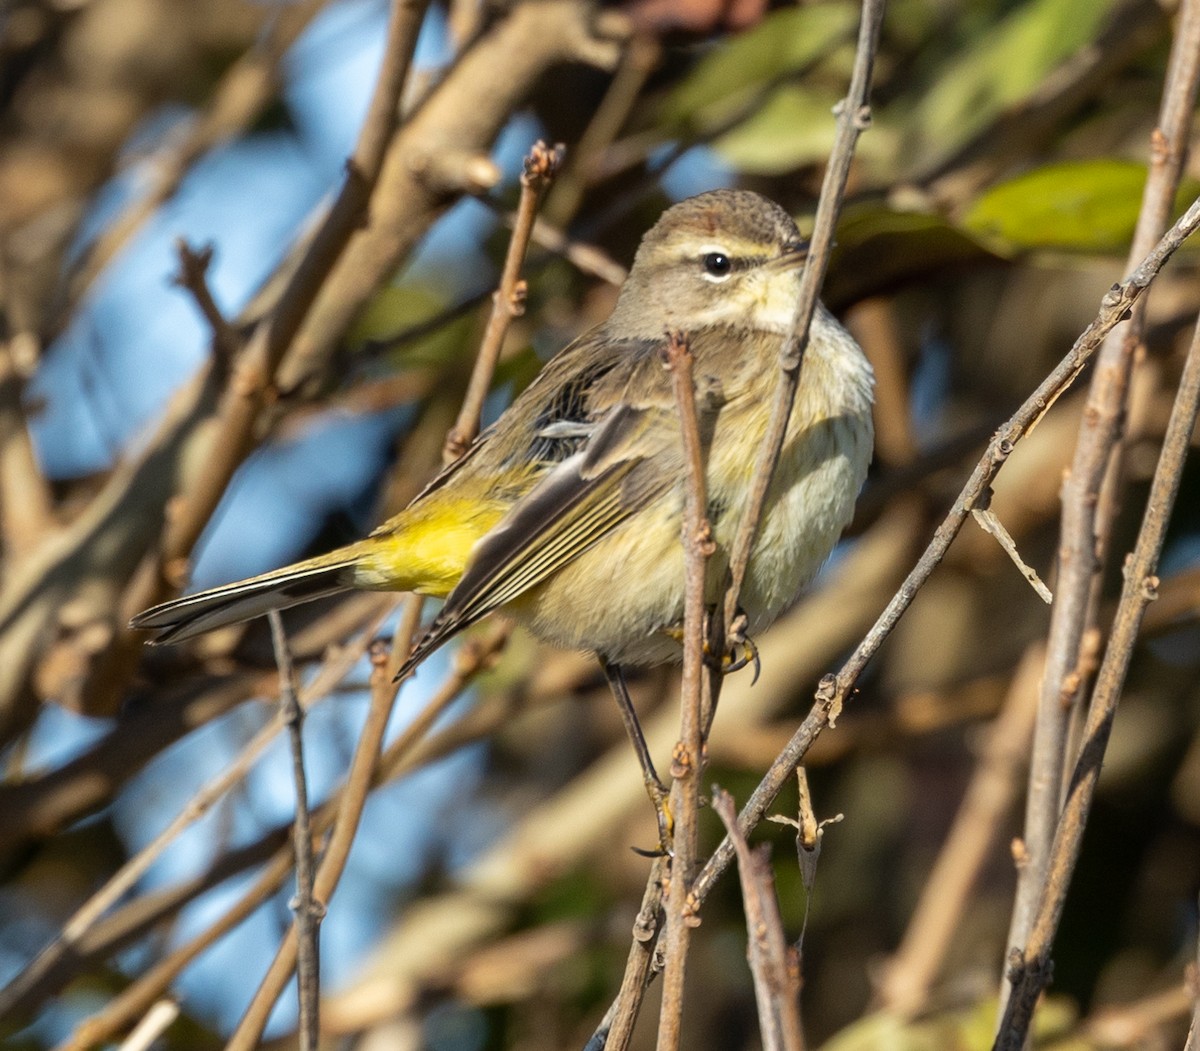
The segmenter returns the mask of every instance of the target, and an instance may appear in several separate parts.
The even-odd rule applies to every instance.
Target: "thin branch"
[[[129,892],[162,854],[183,832],[211,810],[215,803],[244,778],[253,764],[284,726],[281,712],[256,734],[222,772],[198,790],[180,811],[153,839],[130,858],[67,920],[53,941],[0,991],[0,1017],[15,1009],[66,959],[79,953],[79,946],[104,915]],[[306,709],[326,698],[362,656],[383,617],[374,617],[356,644],[342,648],[337,655],[324,663],[316,676],[302,692],[300,704]]]
[[[314,897],[312,839],[302,735],[303,712],[296,695],[294,669],[280,612],[273,608],[268,614],[275,657],[279,673],[280,710],[288,732],[295,794],[295,813],[293,837],[297,892],[291,904],[294,913],[298,950],[299,1045],[303,1051],[315,1051],[318,1045],[320,980],[319,957],[319,929],[325,912],[324,905]]]
[[[859,135],[871,124],[870,93],[873,66],[883,17],[884,0],[863,0],[856,54],[847,96],[837,106],[837,132],[824,178],[790,332],[780,352],[780,373],[767,431],[753,469],[753,487],[748,495],[730,555],[731,582],[726,594],[724,614],[726,627],[734,624],[740,594],[770,486],[787,431],[811,324],[832,248],[834,232]]]
[[[1009,952],[1026,944],[1034,909],[1047,879],[1050,847],[1060,818],[1068,742],[1068,726],[1083,682],[1067,692],[1068,679],[1080,663],[1080,649],[1085,633],[1096,624],[1100,581],[1108,535],[1116,510],[1113,483],[1119,473],[1120,450],[1131,372],[1145,326],[1145,303],[1134,304],[1128,328],[1107,337],[1099,350],[1072,464],[1064,480],[1058,570],[1047,645],[1047,660],[1031,760],[1024,841],[1029,861],[1020,873],[1008,941]],[[1200,78],[1200,0],[1184,0],[1169,62],[1158,127],[1152,135],[1151,162],[1129,258],[1129,267],[1145,256],[1169,222],[1186,152]],[[1001,1014],[1008,986],[1001,984]]]
[[[1050,954],[1079,852],[1113,720],[1146,606],[1157,597],[1157,566],[1200,407],[1200,323],[1198,319],[1152,482],[1136,544],[1124,567],[1124,582],[1108,644],[1096,680],[1084,729],[1083,745],[1070,782],[1066,801],[1050,854],[1046,881],[1025,951],[1012,955],[1010,975],[1013,989],[996,1038],[995,1051],[1019,1051],[1024,1046],[1035,1004],[1050,977]]]
[[[462,456],[478,434],[483,407],[507,332],[513,319],[524,313],[527,288],[520,275],[536,217],[537,209],[561,162],[562,147],[551,149],[539,140],[531,149],[524,162],[518,208],[498,288],[493,296],[493,306],[457,420],[447,436],[444,458],[448,463]]]
[[[997,516],[987,507],[972,507],[972,516],[980,527],[994,538],[1038,596],[1047,604],[1052,603],[1053,598],[1052,594],[1035,570],[1023,560],[1011,535]]]
[[[171,999],[162,999],[155,1003],[120,1046],[118,1051],[149,1051],[155,1042],[178,1017],[180,1012],[178,1003]]]
[[[631,944],[621,985],[616,997],[585,1047],[583,1051],[628,1051],[653,968],[663,914],[663,884],[667,876],[667,858],[663,856],[655,859],[648,876],[641,906],[633,924]]]
[[[774,886],[767,845],[753,852],[738,828],[735,804],[729,794],[714,786],[712,804],[727,830],[736,851],[748,936],[747,954],[753,977],[763,1051],[803,1051],[805,1044],[801,1025],[799,1000],[800,984],[798,956],[788,949]]]
[[[760,782],[741,813],[739,823],[745,835],[756,826],[824,726],[836,720],[838,713],[868,661],[873,657],[943,557],[976,501],[980,499],[1017,445],[1058,396],[1070,385],[1094,354],[1106,334],[1127,317],[1128,312],[1183,241],[1200,226],[1200,199],[1191,205],[1138,268],[1121,284],[1113,286],[1103,299],[1099,313],[1065,357],[994,436],[929,545],[876,622],[836,674],[827,675],[817,689],[814,707]],[[694,890],[701,902],[733,858],[732,846],[727,838],[712,855],[697,879]]]
[[[230,931],[241,924],[278,891],[293,866],[293,850],[286,842],[277,851],[251,885],[229,909],[203,931],[156,963],[105,1005],[100,1012],[79,1022],[73,1033],[54,1051],[87,1051],[108,1042],[152,1005],[193,961]]]
[[[252,429],[270,392],[275,373],[323,283],[336,264],[352,234],[358,229],[381,171],[387,147],[396,129],[399,101],[428,0],[393,0],[383,63],[355,149],[350,157],[343,185],[270,315],[255,329],[217,422],[217,436],[207,468],[188,494],[179,514],[170,523],[162,556],[164,564],[188,556],[249,447]],[[162,595],[160,591],[141,604],[152,604]]]
[[[884,1010],[909,1018],[924,1010],[967,907],[970,895],[1018,796],[1021,779],[1026,765],[1045,653],[1042,645],[1030,646],[1013,675],[1005,703],[993,725],[938,858],[923,884],[921,894],[899,948],[887,966],[878,995]]]
[[[175,243],[180,268],[172,281],[190,293],[210,328],[215,356],[226,370],[233,362],[242,345],[241,337],[235,328],[227,319],[216,303],[207,280],[208,271],[214,255],[213,245],[208,244],[197,250],[192,248],[182,236]]]
[[[423,602],[418,596],[409,596],[405,603],[389,651],[377,648],[373,656],[370,706],[337,807],[334,828],[314,880],[313,897],[326,904],[331,900],[345,866],[379,762],[382,742],[398,693],[398,687],[393,681],[396,671],[411,648],[411,641],[419,623]],[[258,1045],[271,1011],[291,975],[297,959],[296,928],[291,929],[281,945],[260,986],[227,1045],[227,1051],[250,1051]]]
[[[144,193],[129,203],[89,248],[72,281],[64,316],[71,316],[76,305],[96,278],[163,203],[172,198],[193,166],[206,152],[242,133],[251,126],[278,92],[281,80],[280,67],[284,54],[329,0],[308,0],[275,11],[264,36],[224,72],[214,89],[205,111],[180,135],[171,135],[169,142],[142,166],[150,173]]]
[[[82,1024],[63,1051],[78,1051],[93,1046],[137,1017],[201,953],[239,923],[280,887],[292,864],[292,849],[285,847],[278,850],[251,889],[209,929],[159,963],[100,1014]],[[416,745],[426,739],[431,725],[481,672],[491,667],[509,635],[509,626],[502,625],[484,639],[471,639],[456,652],[453,671],[406,730],[383,751],[370,773],[368,790],[398,779],[438,757],[437,751],[417,752]],[[313,813],[313,835],[324,836],[341,821],[343,807],[356,767],[352,765],[350,778]],[[276,957],[276,966],[283,971],[283,981],[275,991],[276,999],[296,962],[296,946],[290,933]],[[402,614],[398,636],[411,637],[419,620],[419,603],[412,601]],[[388,671],[381,648],[376,654],[375,684]],[[386,719],[369,717],[365,732]],[[322,894],[322,871],[318,871],[315,893]],[[274,829],[260,843],[281,839]],[[334,852],[324,846],[321,852],[323,860]],[[259,990],[264,1004],[268,994]]]
[[[715,548],[707,512],[704,453],[699,426],[692,356],[685,333],[670,332],[665,351],[666,366],[671,372],[675,399],[680,416],[687,481],[682,530],[685,572],[684,652],[680,707],[680,736],[673,753],[671,771],[674,780],[670,797],[675,821],[669,891],[666,897],[666,938],[663,996],[658,1033],[658,1051],[671,1051],[679,1047],[683,1013],[684,980],[690,928],[694,923],[689,895],[698,851],[698,819],[701,769],[703,764],[702,697],[704,662],[705,581],[708,561]],[[704,392],[704,409],[709,417],[721,399],[721,391],[709,389]]]

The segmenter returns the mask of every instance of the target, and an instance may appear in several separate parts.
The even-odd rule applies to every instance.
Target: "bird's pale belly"
[[[593,650],[616,663],[631,665],[677,660],[681,652],[678,642],[663,629],[678,627],[683,617],[684,556],[680,530],[683,490],[680,485],[650,509],[607,534],[571,563],[571,573],[553,576],[508,606],[507,610],[540,638],[557,646]],[[750,618],[751,635],[765,630],[792,602],[820,568],[849,520],[870,459],[870,424],[860,417],[842,417],[816,426],[789,447],[778,468],[740,601]],[[740,520],[747,489],[745,475],[736,479],[710,464],[710,499],[722,509],[713,529],[719,546],[709,565],[709,602],[717,601],[727,562],[727,553]]]

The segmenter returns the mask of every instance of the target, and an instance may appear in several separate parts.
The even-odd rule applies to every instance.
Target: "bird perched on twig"
[[[667,329],[684,332],[694,357],[699,423],[706,456],[707,510],[717,548],[709,563],[711,602],[716,602],[769,417],[781,346],[791,330],[806,248],[791,217],[779,206],[751,191],[714,191],[677,203],[645,234],[611,316],[560,352],[491,427],[403,510],[361,541],[297,564],[156,606],[133,619],[134,626],[157,631],[156,642],[178,642],[217,627],[347,589],[411,591],[445,598],[445,604],[405,665],[407,670],[453,635],[499,608],[550,643],[597,652],[608,669],[677,660],[684,605],[684,550],[680,539],[686,475],[677,405],[661,355]],[[821,305],[814,316],[791,417],[740,598],[750,634],[763,630],[790,605],[823,563],[850,517],[872,453],[872,371],[858,345]]]

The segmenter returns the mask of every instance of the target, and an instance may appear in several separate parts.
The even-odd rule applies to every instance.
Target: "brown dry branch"
[[[292,848],[284,841],[267,861],[267,865],[240,898],[202,932],[155,963],[97,1013],[80,1022],[70,1036],[57,1047],[55,1051],[86,1051],[113,1039],[148,1009],[195,959],[226,934],[243,922],[278,890],[292,868]]]
[[[1053,598],[1052,594],[1035,570],[1023,560],[1011,535],[990,507],[972,507],[972,517],[982,529],[994,538],[1024,578],[1043,601],[1050,605]]]
[[[149,1051],[153,1044],[178,1018],[180,1011],[178,1003],[174,999],[164,998],[154,1004],[121,1045],[118,1051]]]
[[[372,656],[371,699],[367,717],[359,737],[346,781],[338,796],[332,832],[313,882],[312,897],[322,903],[330,902],[348,858],[380,757],[383,738],[400,688],[394,681],[396,671],[411,648],[411,641],[419,624],[423,602],[417,595],[406,599],[388,652],[378,646]],[[297,959],[297,930],[294,926],[288,933],[260,986],[228,1043],[229,1051],[256,1048],[272,1009],[291,975]]]
[[[187,558],[233,472],[249,449],[250,431],[269,392],[273,374],[322,281],[361,218],[395,123],[396,102],[424,8],[420,0],[398,4],[383,70],[341,194],[271,314],[255,328],[231,385],[223,391],[216,427],[202,429],[224,385],[219,356],[174,398],[154,443],[139,460],[116,472],[104,491],[65,534],[43,544],[0,598],[1,648],[14,647],[0,689],[0,711],[16,703],[50,633],[45,629],[70,598],[84,590],[80,581],[95,580],[85,615],[101,623],[78,647],[67,639],[65,667],[54,684],[56,693],[82,694],[89,712],[113,711],[135,666],[141,638],[118,621],[119,596],[125,582],[135,577],[124,597],[126,616],[164,597],[178,582]],[[134,575],[133,569],[162,526],[162,510],[171,491],[187,495],[173,506],[153,563]],[[204,466],[186,486],[177,485],[182,460],[198,433],[207,453],[190,461]],[[99,543],[100,531],[118,534]]]
[[[799,958],[787,946],[769,859],[769,847],[764,845],[753,852],[738,829],[736,808],[731,795],[714,786],[711,804],[724,824],[735,848],[748,934],[747,954],[754,981],[755,996],[764,1051],[803,1051],[805,1044],[801,1025],[799,1000],[800,990]]]
[[[198,790],[179,813],[144,847],[128,860],[66,921],[53,941],[0,991],[0,1017],[16,1009],[74,953],[100,920],[136,883],[179,835],[202,817],[243,778],[283,726],[282,715],[278,716],[261,729],[218,776]],[[324,662],[312,682],[301,692],[300,705],[304,710],[328,696],[361,657],[381,618],[377,617],[368,627],[357,644],[343,648]]]
[[[656,953],[663,908],[663,883],[667,875],[667,859],[663,856],[655,859],[648,877],[642,901],[632,928],[633,933],[621,984],[617,994],[583,1051],[626,1051],[630,1045],[644,995],[649,982]]]
[[[216,883],[267,859],[268,867],[248,891],[213,925],[159,963],[100,1014],[82,1023],[70,1046],[80,1048],[95,1043],[94,1033],[110,1034],[129,1024],[202,952],[245,919],[282,884],[292,866],[293,850],[286,844],[288,825],[274,830],[239,852],[245,860],[223,866],[218,878],[198,880],[169,893],[156,911],[134,923],[124,923],[123,945]],[[453,671],[403,734],[383,751],[367,778],[366,791],[397,779],[437,757],[437,750],[418,754],[416,746],[427,738],[431,723],[455,700],[479,673],[491,666],[508,636],[508,626],[501,626],[486,638],[464,646],[456,655]],[[336,847],[339,854],[353,842],[353,832],[340,820],[351,788],[350,807],[360,809],[362,785],[353,765],[346,783],[312,814],[313,835],[324,838],[342,822],[344,844]],[[414,601],[405,609],[397,635],[410,637],[419,619],[419,603]],[[119,946],[113,938],[96,938],[97,945],[86,945],[88,961],[108,955]],[[364,734],[386,723],[381,706],[372,709]],[[295,960],[295,943],[284,942],[277,964],[283,959]],[[377,651],[374,684],[382,680],[382,651]],[[319,871],[314,893],[320,894],[323,885]],[[322,847],[323,859],[333,847],[328,848]]]
[[[227,663],[217,660],[206,675],[180,677],[155,693],[154,704],[139,704],[108,734],[63,766],[30,775],[23,780],[0,784],[0,856],[6,856],[30,841],[47,838],[106,804],[147,762],[185,734],[251,698],[275,695],[275,677],[258,671],[229,672]],[[332,612],[293,637],[293,649],[307,660],[320,659],[321,653],[375,621],[393,598],[360,592],[349,597]],[[309,689],[318,694],[331,691],[336,683],[326,683],[317,691],[315,680]]]
[[[22,398],[29,372],[19,361],[20,351],[16,349],[22,338],[32,339],[32,333],[18,333],[0,341],[0,535],[8,561],[15,564],[35,551],[47,535],[56,529],[55,506],[51,489],[40,468],[34,451]]]
[[[214,253],[213,245],[209,244],[198,250],[192,248],[185,239],[179,238],[175,244],[179,261],[179,270],[173,279],[174,283],[190,293],[212,334],[212,346],[215,356],[227,367],[231,366],[242,346],[242,340],[236,329],[226,318],[216,303],[208,284],[207,277]]]
[[[804,352],[809,336],[809,327],[827,268],[837,219],[840,211],[857,141],[870,122],[870,96],[872,72],[883,16],[884,0],[863,0],[856,54],[847,96],[836,106],[837,130],[834,145],[826,168],[791,329],[779,356],[780,373],[767,430],[753,469],[754,484],[748,496],[730,554],[731,582],[725,596],[724,621],[727,628],[734,624],[742,586],[774,471],[781,451],[796,392]]]
[[[142,609],[162,600],[172,587],[168,568],[186,560],[232,477],[253,444],[252,432],[262,409],[273,392],[278,368],[322,287],[364,218],[396,128],[399,101],[428,0],[393,0],[383,62],[341,189],[274,307],[246,339],[246,348],[229,388],[224,393],[203,473],[192,483],[169,521],[158,558],[159,572],[151,575],[143,593],[139,591],[133,604]]]
[[[684,978],[691,925],[690,893],[698,849],[698,818],[703,761],[702,694],[704,688],[705,586],[708,560],[716,549],[706,511],[705,454],[701,438],[692,357],[686,333],[670,332],[665,349],[666,367],[671,371],[674,394],[680,416],[687,481],[681,537],[685,554],[683,666],[680,700],[680,732],[673,751],[671,805],[675,820],[666,907],[664,982],[657,1041],[658,1051],[673,1051],[680,1046],[683,1015]],[[709,417],[719,404],[723,393],[709,388],[701,396],[704,413]]]
[[[209,366],[173,397],[154,435],[137,457],[118,466],[97,496],[70,524],[42,539],[37,548],[12,567],[0,594],[0,740],[7,740],[31,713],[32,693],[31,674],[62,627],[71,631],[60,664],[44,671],[54,681],[42,685],[69,701],[75,696],[89,657],[104,650],[117,629],[114,614],[123,584],[130,578],[161,525],[164,497],[178,484],[184,450],[211,414],[222,384],[220,370]],[[89,700],[85,708],[101,715],[104,707]]]
[[[1008,953],[1025,946],[1036,906],[1046,884],[1051,843],[1060,818],[1068,756],[1068,725],[1086,684],[1069,678],[1080,661],[1084,633],[1096,626],[1100,577],[1104,566],[1106,541],[1116,510],[1114,490],[1121,460],[1120,449],[1131,375],[1145,327],[1145,301],[1133,305],[1129,325],[1123,332],[1109,334],[1099,349],[1071,467],[1064,480],[1057,577],[1047,645],[1047,658],[1029,776],[1024,840],[1029,860],[1020,873],[1008,941]],[[1169,224],[1188,143],[1200,77],[1200,1],[1184,0],[1169,62],[1158,126],[1152,137],[1150,166],[1127,266],[1133,266],[1147,254]],[[1001,1011],[1007,994],[1007,984],[1001,983]]]
[[[630,814],[648,819],[645,790],[627,741],[623,738],[562,790],[530,810],[526,817],[456,879],[454,890],[426,899],[408,911],[397,930],[387,936],[361,980],[325,1002],[322,1015],[328,1033],[357,1032],[414,1008],[431,975],[442,973],[446,965],[510,926],[518,910],[553,879],[600,852],[610,851],[614,837],[626,835]],[[792,699],[795,682],[809,679],[865,629],[896,583],[897,567],[907,560],[924,522],[906,502],[899,502],[868,531],[806,602],[778,622],[760,642],[763,675],[752,689],[748,672],[732,676],[723,685],[727,703],[718,712],[714,733],[736,737],[780,711]],[[666,707],[644,723],[646,741],[653,753],[669,752],[679,735],[678,714]],[[654,947],[657,924],[652,907],[639,913],[635,948],[630,951],[631,970],[643,968]],[[627,977],[622,984],[621,1011],[605,1013],[626,1032],[631,1029],[647,985]],[[625,1045],[597,1043],[614,1049]]]
[[[151,174],[143,193],[129,204],[107,227],[75,268],[67,311],[83,297],[95,279],[127,245],[156,210],[172,198],[193,166],[204,154],[239,135],[252,126],[279,91],[281,83],[280,68],[284,55],[329,0],[305,0],[275,13],[263,35],[224,72],[204,110],[181,135],[175,135],[145,163]]]
[[[462,456],[477,436],[484,404],[508,329],[513,319],[523,314],[527,287],[519,276],[529,244],[539,204],[554,177],[562,158],[562,147],[551,149],[539,140],[531,149],[524,162],[519,203],[498,287],[493,296],[493,304],[458,418],[446,438],[444,460],[448,463]]]
[[[298,334],[279,377],[282,389],[292,390],[324,374],[333,347],[377,288],[386,282],[420,237],[456,198],[462,164],[483,153],[547,69],[568,61],[611,69],[619,59],[621,41],[628,33],[627,21],[615,11],[598,16],[590,4],[577,0],[544,0],[516,4],[465,53],[404,125],[388,153],[380,177],[380,193],[373,203],[370,226],[357,233],[324,285]]]
[[[1112,724],[1145,609],[1158,596],[1157,564],[1178,490],[1192,434],[1200,408],[1200,323],[1198,319],[1135,546],[1123,567],[1124,581],[1108,643],[1098,672],[1087,715],[1082,746],[1068,788],[1067,796],[1049,859],[1047,877],[1027,944],[1009,960],[1012,992],[996,1038],[996,1051],[1018,1051],[1025,1043],[1035,1004],[1051,975],[1050,953],[1079,851]]]
[[[302,1051],[316,1051],[319,1031],[319,932],[325,909],[323,903],[313,896],[313,847],[303,744],[303,710],[297,699],[294,668],[280,612],[273,608],[268,614],[274,651],[279,674],[279,707],[289,740],[295,796],[295,815],[293,825],[293,853],[297,889],[290,905],[295,915],[294,928],[298,945],[297,960],[297,978],[299,1009],[299,1044]]]
[[[1003,709],[994,722],[949,832],[932,870],[923,882],[921,895],[901,943],[883,975],[878,994],[881,1009],[910,1018],[924,1010],[989,854],[995,849],[1004,824],[1017,799],[1027,759],[1044,659],[1044,648],[1040,645],[1030,646],[1013,675]]]
[[[826,675],[818,688],[814,706],[753,793],[738,819],[744,834],[758,825],[771,802],[789,779],[819,732],[834,721],[867,662],[872,658],[946,552],[975,503],[982,496],[1017,445],[1087,364],[1106,334],[1127,317],[1127,313],[1182,242],[1200,226],[1200,199],[1191,205],[1138,268],[1121,284],[1115,285],[1104,297],[1097,317],[1080,336],[1068,354],[1005,424],[998,430],[928,546],[878,620],[836,674]],[[732,847],[727,838],[712,856],[697,879],[695,889],[701,902],[732,859]]]

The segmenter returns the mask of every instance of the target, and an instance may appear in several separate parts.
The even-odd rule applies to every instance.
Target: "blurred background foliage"
[[[1,630],[23,656],[0,705],[0,982],[13,982],[92,890],[157,832],[271,720],[274,674],[264,625],[145,655],[103,702],[95,671],[128,613],[120,603],[148,545],[55,591],[55,613],[27,638],[9,598],[38,593],[42,552],[87,517],[124,465],[139,463],[171,398],[210,355],[210,333],[190,298],[174,284],[176,237],[215,247],[210,286],[226,316],[248,324],[342,171],[378,68],[386,7],[380,0],[9,0],[0,11],[0,239],[4,350],[0,383]],[[763,643],[764,682],[731,681],[711,742],[708,776],[743,801],[808,706],[815,681],[861,638],[922,546],[990,433],[1068,348],[1121,270],[1138,209],[1175,11],[1170,0],[895,0],[887,7],[871,130],[862,138],[824,298],[863,342],[879,373],[877,459],[854,527],[809,599]],[[566,144],[568,160],[542,212],[572,247],[535,245],[528,261],[529,306],[509,337],[487,414],[494,416],[558,347],[604,315],[639,237],[671,200],[720,185],[759,189],[808,223],[852,59],[858,7],[844,2],[633,0],[591,12],[622,40],[607,65],[584,52],[531,78],[488,150],[503,179],[477,198],[440,200],[437,221],[338,337],[319,373],[279,389],[186,574],[196,588],[264,570],[358,535],[411,497],[434,470],[466,381],[503,254],[521,157],[537,137]],[[582,1047],[617,987],[648,863],[626,848],[652,842],[653,819],[598,670],[579,656],[543,652],[519,633],[435,730],[422,767],[374,791],[344,879],[323,926],[324,1025],[344,1046],[455,1049]],[[884,979],[999,711],[1030,693],[1021,662],[1045,634],[1049,614],[990,538],[969,526],[890,640],[843,717],[808,757],[818,816],[846,815],[829,829],[810,901],[787,829],[767,825],[786,929],[803,940],[803,1018],[812,1047],[921,1049],[989,1047],[1014,879],[1009,841],[1020,832],[1020,786],[1003,798],[989,855],[931,988],[900,1012]],[[1165,553],[1163,594],[1146,621],[1057,949],[1053,996],[1040,1016],[1038,1047],[1180,1047],[1192,1003],[1183,968],[1195,956],[1200,869],[1200,486],[1190,468]],[[88,1045],[85,1023],[246,896],[280,846],[293,810],[286,753],[277,740],[243,778],[163,854],[77,953],[3,1006],[0,1039],[15,1049]],[[1148,342],[1134,382],[1109,593],[1136,528],[1200,293],[1188,250],[1154,287]],[[161,1047],[218,1047],[238,1021],[290,920],[288,880],[168,985],[180,1011]],[[759,1043],[736,881],[728,878],[706,906],[689,967],[687,1047],[752,1048]],[[1051,587],[1061,486],[1082,406],[1071,391],[1001,474],[992,506]],[[366,709],[367,662],[360,660],[306,722],[312,798],[325,800],[344,777]],[[453,0],[429,9],[408,98],[451,85],[458,53],[512,16],[509,6]],[[298,611],[287,620],[308,675],[379,610],[359,602]],[[672,742],[674,677],[660,670],[634,684],[661,756]],[[452,667],[443,654],[401,694],[390,741]],[[294,995],[288,990],[267,1029],[273,1045],[294,1042]],[[162,520],[167,499],[115,511]],[[718,822],[705,813],[704,842],[716,846]],[[1024,746],[1006,756],[1018,786]],[[1179,203],[1200,190],[1194,163]],[[137,1017],[104,1034],[117,1042]]]

